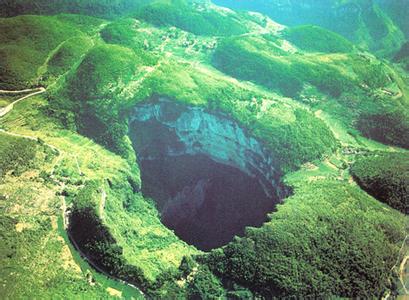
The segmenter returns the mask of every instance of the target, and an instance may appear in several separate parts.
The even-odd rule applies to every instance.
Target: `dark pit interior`
[[[280,198],[280,192],[274,190],[276,186],[263,184],[266,180],[262,174],[249,172],[237,166],[229,159],[225,163],[209,148],[202,147],[200,151],[193,151],[198,144],[213,135],[204,129],[181,134],[176,121],[181,115],[177,114],[171,120],[163,121],[160,116],[148,116],[145,111],[144,117],[138,116],[131,122],[130,131],[130,136],[137,155],[141,171],[142,191],[144,195],[153,199],[161,215],[161,220],[164,225],[174,231],[176,235],[189,244],[193,245],[202,250],[207,251],[224,245],[231,241],[235,235],[242,236],[247,226],[261,226],[267,219],[268,213],[273,211]],[[198,114],[188,122],[198,122]],[[207,116],[203,114],[203,120],[199,120],[205,125]],[[189,126],[187,122],[188,117],[184,122],[184,127]],[[277,190],[282,190],[282,185],[277,185]],[[228,143],[221,148],[228,150]],[[189,114],[189,110],[184,110],[183,114]],[[194,145],[189,148],[188,143]],[[220,122],[225,121],[221,117]],[[235,149],[241,145],[235,145]]]
[[[173,229],[180,238],[202,250],[208,250],[219,247],[231,241],[234,235],[243,235],[245,226],[260,226],[266,219],[266,214],[274,209],[274,201],[266,195],[257,180],[235,168],[215,162],[205,155],[182,155],[175,157],[163,157],[153,160],[142,160],[140,164],[142,172],[142,190],[144,194],[155,200],[161,215],[162,222],[169,228]]]

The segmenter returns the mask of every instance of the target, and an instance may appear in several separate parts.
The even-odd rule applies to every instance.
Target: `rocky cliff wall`
[[[189,107],[174,103],[165,98],[160,98],[158,103],[140,105],[135,108],[130,118],[131,138],[134,144],[139,160],[153,160],[165,155],[172,156],[203,154],[208,156],[216,162],[235,167],[257,179],[263,187],[267,195],[272,196],[282,197],[283,191],[278,187],[281,173],[275,168],[274,159],[262,143],[247,134],[245,130],[228,117],[218,113],[213,113],[199,107]],[[139,135],[139,142],[132,137],[135,133]]]

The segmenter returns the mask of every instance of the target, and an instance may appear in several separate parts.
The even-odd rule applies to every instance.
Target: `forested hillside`
[[[389,54],[394,49],[398,48],[404,39],[409,33],[409,25],[404,12],[409,11],[408,2],[400,0],[386,1],[381,0],[375,1],[366,0],[362,1],[344,1],[332,0],[328,1],[324,0],[290,1],[273,0],[261,1],[247,1],[215,0],[214,3],[241,10],[251,10],[263,13],[275,20],[288,26],[314,24],[329,29],[338,33],[362,47],[385,54]]]

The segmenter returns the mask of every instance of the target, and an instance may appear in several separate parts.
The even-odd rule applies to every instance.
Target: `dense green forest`
[[[399,153],[381,153],[360,159],[353,165],[351,171],[360,186],[371,195],[394,208],[401,211],[407,215],[409,212],[409,194],[408,190],[409,184],[408,179],[409,165],[408,167],[409,161],[407,153],[403,154]]]
[[[224,248],[215,250],[204,259],[211,269],[225,280],[237,283],[267,298],[292,296],[300,297],[326,298],[335,295],[345,297],[369,297],[382,294],[387,284],[386,277],[364,277],[359,274],[388,274],[388,266],[394,261],[393,239],[386,241],[385,236],[393,237],[398,231],[397,214],[387,221],[392,227],[384,228],[385,217],[382,212],[383,207],[363,193],[345,185],[329,181],[322,183],[315,183],[299,191],[298,195],[288,198],[286,204],[271,216],[271,221],[259,229],[249,229],[246,237],[237,239]],[[379,259],[385,262],[383,266],[374,262]],[[357,211],[352,207],[361,207]],[[345,197],[350,199],[345,203]],[[365,226],[356,226],[360,223]]]
[[[242,34],[246,32],[246,28],[236,16],[232,15],[231,18],[227,18],[215,11],[208,12],[204,11],[195,11],[183,1],[170,1],[165,3],[159,2],[155,2],[150,5],[144,6],[137,11],[134,16],[138,19],[144,20],[157,26],[175,26],[179,28],[193,33],[199,35],[225,36]]]

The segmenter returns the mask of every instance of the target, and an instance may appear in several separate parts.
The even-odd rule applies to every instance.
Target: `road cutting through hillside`
[[[32,92],[36,91],[40,88],[34,88],[32,89],[16,90],[4,90],[0,89],[0,94],[18,94]]]
[[[9,113],[13,108],[15,104],[33,96],[44,93],[46,89],[42,87],[38,87],[40,88],[32,89],[28,89],[17,91],[12,91],[0,90],[0,95],[1,93],[6,94],[18,94],[28,92],[33,92],[20,98],[1,109],[0,110],[0,117],[3,117]]]

